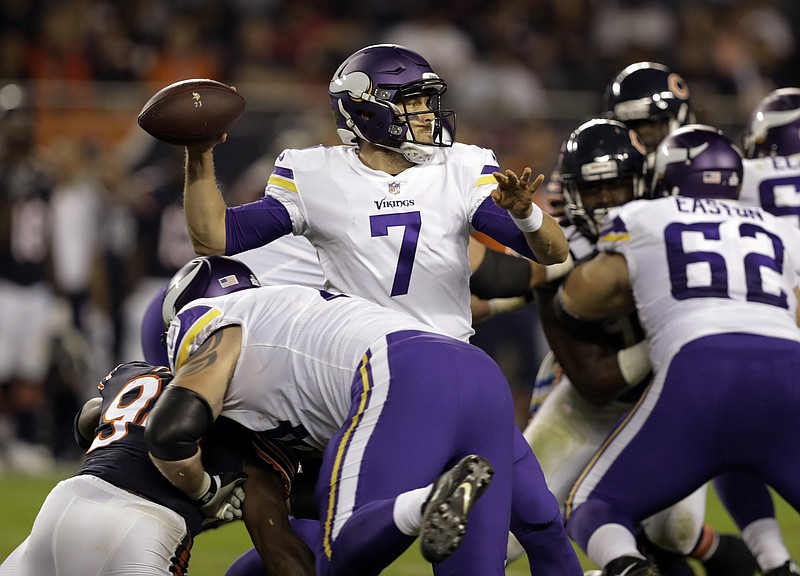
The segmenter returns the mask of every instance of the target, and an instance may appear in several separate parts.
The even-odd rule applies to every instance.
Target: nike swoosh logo
[[[463,502],[463,514],[466,515],[470,507],[471,503],[473,487],[470,482],[464,482],[458,487],[463,491],[464,495]]]
[[[636,567],[635,564],[631,564],[620,573],[619,576],[625,576],[632,570]]]

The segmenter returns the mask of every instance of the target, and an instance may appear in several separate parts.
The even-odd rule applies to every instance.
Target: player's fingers
[[[535,192],[544,181],[544,175],[540,173],[531,185],[530,189]]]

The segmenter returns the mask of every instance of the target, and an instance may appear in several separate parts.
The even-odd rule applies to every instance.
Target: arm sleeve
[[[470,291],[481,299],[504,298],[522,296],[528,293],[531,280],[531,265],[528,260],[496,251],[491,249],[487,249],[483,260],[478,268],[472,275],[470,279]]]
[[[265,196],[255,201],[226,209],[226,254],[231,255],[254,248],[262,246],[280,237],[293,232],[292,222],[286,207],[278,200],[271,196]]]
[[[523,232],[516,227],[507,211],[497,206],[491,196],[487,196],[477,209],[472,220],[472,225],[475,230],[483,233],[527,258],[536,261]]]

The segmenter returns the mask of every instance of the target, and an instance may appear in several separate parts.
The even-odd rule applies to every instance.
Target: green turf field
[[[0,533],[0,559],[4,559],[27,535],[38,510],[51,487],[61,479],[70,475],[71,470],[64,470],[60,473],[41,478],[12,475],[0,475],[0,501],[4,526]],[[202,535],[195,542],[190,567],[190,576],[222,576],[232,560],[249,547],[248,537],[242,523],[235,523]],[[777,498],[778,518],[784,531],[785,539],[795,559],[800,559],[800,517],[781,500]],[[388,576],[413,576],[431,574],[430,567],[421,557],[416,546],[412,546],[408,552],[383,573]],[[733,524],[712,494],[709,503],[709,521],[723,532],[734,532]],[[528,574],[526,562],[520,561],[508,567],[507,576],[522,576]]]

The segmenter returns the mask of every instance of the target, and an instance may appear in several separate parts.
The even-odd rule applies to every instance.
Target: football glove
[[[241,486],[247,478],[246,474],[239,472],[227,472],[212,476],[205,472],[205,478],[203,483],[204,491],[199,497],[193,499],[204,517],[202,524],[205,526],[222,522],[228,522],[242,517],[241,507],[246,495]]]

